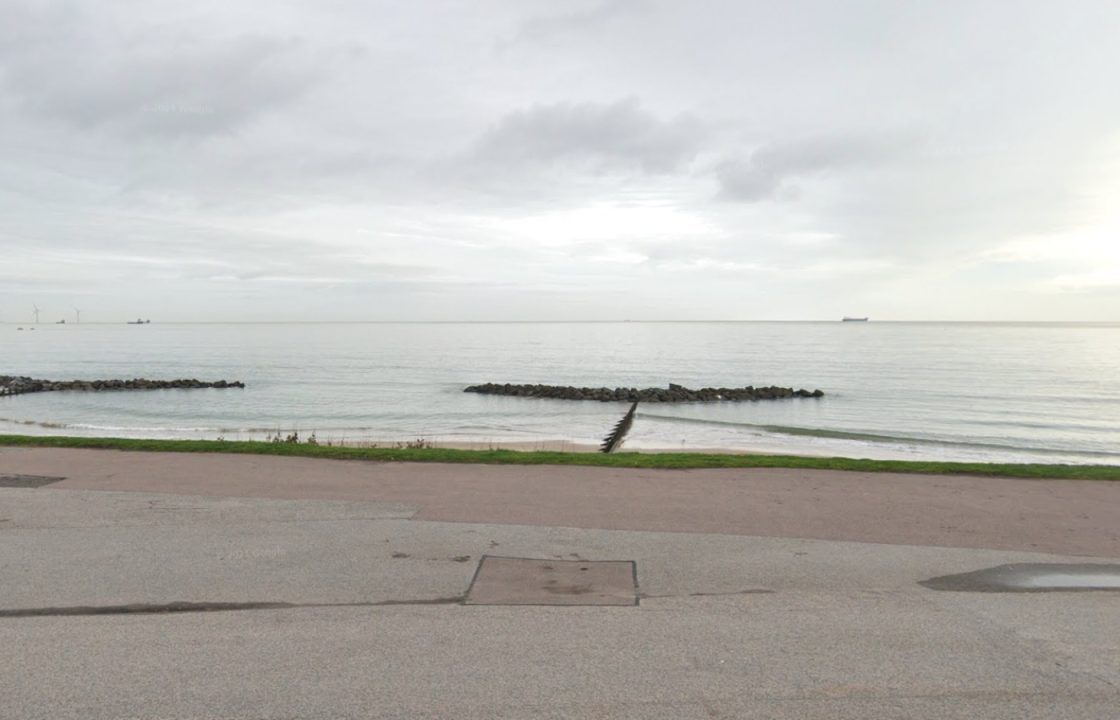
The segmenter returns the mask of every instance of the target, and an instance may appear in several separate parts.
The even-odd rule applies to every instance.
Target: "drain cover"
[[[13,474],[0,474],[0,487],[13,488],[34,488],[39,487],[66,479],[63,477],[57,477],[30,475]]]
[[[1120,564],[1009,564],[962,574],[943,576],[921,581],[921,585],[934,590],[976,592],[1043,592],[1105,590],[1120,591]]]
[[[633,606],[638,604],[636,572],[636,564],[632,561],[583,561],[549,560],[483,556],[464,603],[468,605],[546,605],[569,606]]]

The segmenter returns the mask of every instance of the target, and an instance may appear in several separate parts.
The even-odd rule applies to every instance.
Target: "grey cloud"
[[[764,145],[745,158],[728,159],[716,167],[716,175],[720,188],[719,197],[726,200],[752,202],[773,197],[788,189],[791,182],[810,175],[848,168],[872,165],[901,158],[904,153],[914,154],[915,144],[902,138],[892,137],[874,139],[854,137],[817,138],[793,142],[783,142]]]
[[[24,10],[7,19],[0,54],[0,90],[16,100],[17,106],[42,118],[81,130],[112,129],[129,136],[193,137],[234,131],[255,117],[294,100],[310,86],[317,73],[298,40],[248,34],[208,37],[162,26],[118,30],[112,21],[76,11],[71,15],[48,9],[39,11]]]
[[[635,170],[651,174],[666,173],[681,169],[697,155],[703,133],[700,123],[693,117],[684,114],[664,121],[643,108],[636,98],[628,98],[607,104],[591,102],[540,104],[508,114],[480,138],[473,149],[470,160],[495,169],[558,165],[585,166],[593,172],[613,170]]]

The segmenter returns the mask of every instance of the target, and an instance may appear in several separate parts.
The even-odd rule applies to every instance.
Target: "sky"
[[[37,305],[43,321],[117,322],[140,316],[158,321],[409,320],[828,320],[851,314],[883,320],[1120,321],[1120,8],[1116,0],[845,0],[740,0],[400,1],[0,0],[0,322],[29,323]]]

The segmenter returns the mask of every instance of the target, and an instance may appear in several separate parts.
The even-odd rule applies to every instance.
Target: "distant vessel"
[[[58,324],[65,324],[66,322],[65,318],[60,320],[55,323]]]
[[[139,318],[135,321],[127,321],[127,324],[133,325],[150,324],[150,319],[146,320],[140,319]]]
[[[842,318],[842,322],[868,322],[869,318],[867,317],[850,317],[846,316]]]

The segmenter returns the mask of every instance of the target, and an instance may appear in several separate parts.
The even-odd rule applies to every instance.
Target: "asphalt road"
[[[0,718],[290,719],[320,718],[1113,718],[1120,703],[1120,592],[986,593],[938,591],[917,584],[930,578],[1011,563],[1107,563],[1120,559],[1105,529],[1074,544],[1064,538],[1069,517],[1109,518],[1120,502],[1120,485],[1074,483],[965,479],[896,477],[922,497],[937,497],[910,537],[888,517],[892,543],[804,537],[808,533],[866,536],[869,516],[892,511],[882,496],[841,473],[811,476],[817,498],[840,497],[824,531],[813,506],[806,505],[804,528],[785,518],[786,538],[750,525],[763,508],[727,508],[715,516],[733,532],[699,531],[683,504],[708,505],[704,490],[725,487],[722,503],[795,498],[804,477],[770,473],[598,474],[571,470],[572,507],[585,507],[588,492],[604,506],[573,528],[558,491],[500,469],[414,466],[279,459],[161,456],[0,448],[0,473],[54,474],[68,479],[38,488],[0,488]],[[462,605],[482,555],[563,560],[635,560],[640,604],[626,608]],[[1031,512],[1029,527],[1017,526],[990,504],[992,535],[952,533],[954,507],[1019,488],[1023,491],[1008,513]],[[122,606],[175,604],[197,603],[189,613],[121,613]],[[451,512],[439,484],[451,484],[457,497],[486,499],[462,503],[454,521],[430,517]],[[1036,552],[1037,541],[1071,544],[1064,553]],[[931,544],[926,536],[935,525],[953,543]],[[633,513],[618,509],[629,478]],[[205,611],[220,602],[259,609]],[[1033,493],[1052,502],[1034,507]],[[526,514],[544,522],[517,523]]]

